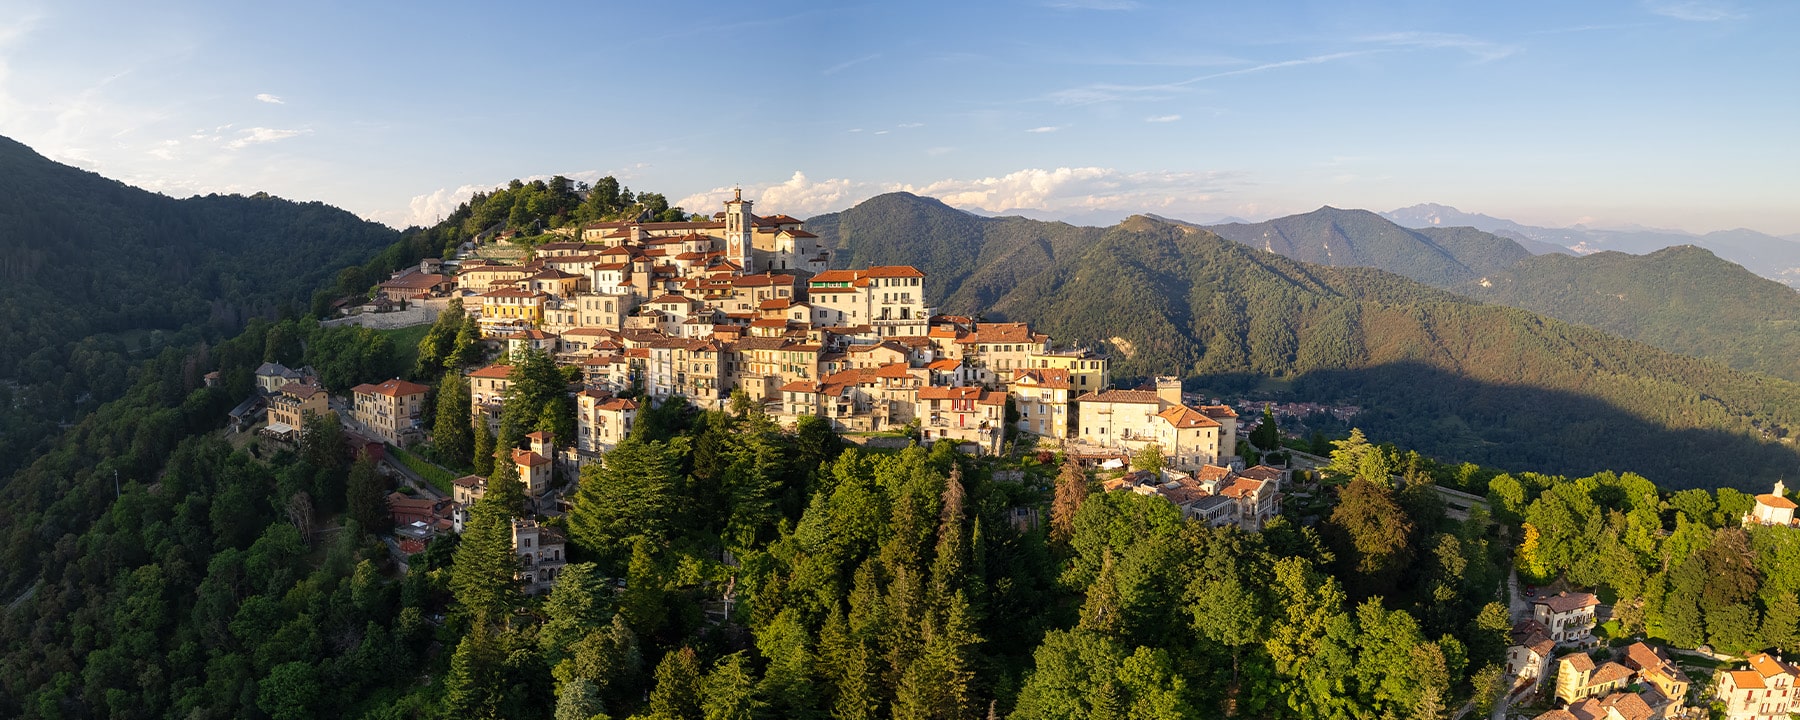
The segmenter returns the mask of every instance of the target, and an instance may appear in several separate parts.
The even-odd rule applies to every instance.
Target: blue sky
[[[1163,3],[1146,0],[1063,0],[930,3],[480,3],[100,3],[77,0],[0,0],[0,132],[57,159],[172,195],[258,191],[331,203],[388,223],[429,222],[474,190],[516,178],[560,173],[587,180],[605,173],[705,209],[737,184],[765,211],[810,216],[895,188],[935,195],[966,208],[1105,222],[1141,211],[1204,221],[1225,215],[1259,219],[1329,205],[1384,210],[1429,201],[1536,224],[1648,225],[1702,231],[1744,226],[1781,235],[1800,231],[1800,3],[1716,0],[1472,3]]]

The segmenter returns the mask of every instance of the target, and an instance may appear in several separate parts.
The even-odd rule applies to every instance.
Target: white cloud
[[[235,150],[241,149],[253,145],[271,143],[310,133],[310,130],[279,129],[260,127],[254,127],[239,131],[237,138],[227,143],[226,147]]]
[[[1178,114],[1169,114],[1165,115],[1159,115],[1147,117],[1144,121],[1152,123],[1165,123],[1174,122],[1180,120],[1182,116]]]
[[[1144,212],[1177,213],[1215,209],[1234,177],[1233,173],[1129,172],[1100,167],[1065,168],[1025,169],[995,177],[943,179],[922,184],[862,181],[840,178],[814,181],[798,170],[784,182],[746,185],[741,189],[762,214],[784,213],[800,217],[841,210],[880,193],[903,191],[937,198],[957,208],[987,212],[1026,210],[1074,216],[1103,210],[1125,214]],[[707,212],[732,196],[733,187],[718,187],[682,198],[677,204],[692,212]]]
[[[1737,9],[1733,4],[1708,0],[1652,0],[1645,3],[1646,9],[1653,14],[1690,22],[1713,22],[1745,18],[1745,14]]]
[[[873,133],[875,135],[885,135],[891,132],[888,130],[880,130]]]
[[[1057,126],[1042,126],[1028,129],[1024,132],[1031,133],[1041,134],[1044,133],[1051,133],[1059,131],[1063,127]]]
[[[907,123],[901,123],[896,126],[897,128],[906,129],[916,128],[925,126],[923,122],[909,122]]]
[[[283,99],[278,96],[267,93],[260,93],[254,96],[255,100],[265,103],[281,105],[285,103]]]

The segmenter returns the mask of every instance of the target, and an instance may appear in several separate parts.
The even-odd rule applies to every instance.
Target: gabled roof
[[[1219,423],[1204,414],[1191,408],[1181,405],[1176,405],[1162,411],[1157,416],[1177,429],[1195,429],[1220,427]]]
[[[1078,402],[1149,404],[1155,405],[1160,404],[1160,400],[1154,391],[1138,390],[1107,390],[1098,392],[1091,392],[1078,398]]]
[[[1553,596],[1542,597],[1534,600],[1532,605],[1540,605],[1547,606],[1552,613],[1565,613],[1588,607],[1596,606],[1600,603],[1592,593],[1578,592],[1572,593],[1565,591]]]
[[[1598,666],[1590,680],[1590,685],[1599,685],[1624,680],[1630,677],[1633,673],[1631,669],[1617,662],[1608,661]]]
[[[549,464],[550,460],[533,451],[515,448],[512,452],[512,458],[516,464],[532,467]]]
[[[1796,675],[1795,669],[1791,666],[1766,653],[1757,653],[1748,657],[1747,660],[1752,670],[1756,671],[1763,677],[1773,677],[1777,675]]]
[[[1773,508],[1782,509],[1796,509],[1796,503],[1793,501],[1781,496],[1770,494],[1760,494],[1754,497],[1757,503],[1763,505]]]
[[[376,394],[391,397],[399,397],[423,394],[430,390],[427,386],[394,378],[379,384],[361,384],[352,389],[354,394]]]

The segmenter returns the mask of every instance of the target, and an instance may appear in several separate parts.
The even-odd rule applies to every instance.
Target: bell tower
[[[741,188],[734,188],[734,199],[725,202],[725,248],[727,258],[742,267],[744,275],[753,273],[751,248],[752,216],[751,211],[753,202],[742,198]]]

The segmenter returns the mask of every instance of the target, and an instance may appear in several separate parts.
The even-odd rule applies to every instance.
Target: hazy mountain
[[[1678,245],[1694,245],[1705,248],[1764,277],[1800,288],[1800,242],[1742,228],[1698,235],[1681,231],[1637,226],[1618,228],[1592,228],[1581,225],[1564,228],[1549,228],[1525,225],[1484,215],[1468,213],[1444,205],[1422,204],[1396,210],[1382,215],[1404,226],[1417,228],[1456,225],[1466,225],[1523,241],[1528,240],[1569,248],[1580,254],[1609,251],[1643,254]],[[1535,253],[1542,254],[1540,248],[1527,246]]]
[[[1387,270],[1434,286],[1452,286],[1506,267],[1531,254],[1514,241],[1467,228],[1406,229],[1372,212],[1324,207],[1317,211],[1252,224],[1240,223],[1204,226],[1222,237],[1301,261],[1326,265],[1372,267]]]
[[[1367,409],[1356,421],[1373,435],[1437,455],[1511,468],[1582,474],[1604,468],[1638,471],[1670,485],[1758,485],[1789,471],[1800,457],[1791,445],[1758,440],[1800,426],[1800,385],[1739,372],[1716,362],[1689,358],[1522,310],[1482,304],[1379,270],[1315,265],[1252,249],[1202,229],[1137,217],[1114,227],[1094,230],[1015,219],[1002,236],[992,224],[925,198],[890,194],[808,226],[848,250],[835,261],[846,266],[865,256],[953,270],[950,278],[934,279],[942,311],[1027,321],[1060,340],[1109,346],[1121,377],[1177,372],[1217,391],[1247,390],[1275,379],[1300,397],[1357,402]],[[934,236],[933,228],[955,228],[964,234],[951,238]]]

